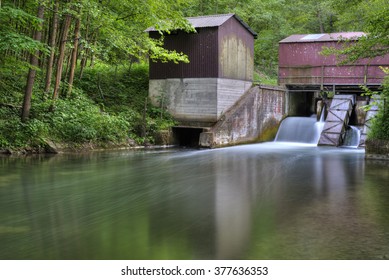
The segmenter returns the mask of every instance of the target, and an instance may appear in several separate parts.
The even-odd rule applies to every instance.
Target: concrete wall
[[[217,115],[218,119],[236,103],[242,96],[246,91],[250,89],[252,85],[252,81],[247,81],[228,79],[223,79],[219,78],[217,81]]]
[[[154,105],[166,107],[176,120],[185,125],[192,126],[203,126],[208,127],[216,123],[222,114],[235,104],[238,99],[251,87],[252,83],[247,81],[234,80],[230,79],[212,78],[185,78],[183,79],[153,79],[149,81],[149,95]]]
[[[387,140],[377,140],[379,139],[372,140],[368,139],[367,141],[366,139],[366,151],[365,156],[367,159],[388,160],[389,160],[389,141]]]
[[[248,91],[234,106],[221,117],[217,124],[208,131],[200,134],[200,146],[207,147],[215,147],[231,145],[250,142],[262,141],[266,141],[274,139],[280,122],[286,114],[286,90],[278,87],[263,87],[255,86]]]

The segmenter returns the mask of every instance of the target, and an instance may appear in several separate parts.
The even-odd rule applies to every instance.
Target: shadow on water
[[[82,155],[57,156],[43,159],[0,159],[0,240],[2,247],[0,258],[5,259],[380,259],[389,257],[389,190],[387,186],[389,179],[388,165],[364,161],[364,153],[360,150],[322,148],[299,144],[265,143],[212,150],[187,150],[177,149],[153,151],[123,151]]]

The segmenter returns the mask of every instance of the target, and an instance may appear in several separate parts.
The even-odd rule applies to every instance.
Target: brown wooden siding
[[[236,18],[232,17],[221,26],[219,28],[219,39],[218,37],[219,45],[219,77],[224,78],[237,79],[241,80],[252,81],[253,77],[254,57],[254,36],[248,32],[246,28],[240,24]]]
[[[218,77],[218,46],[217,35],[218,29],[216,28],[200,28],[197,33],[190,34],[180,31],[176,34],[173,34],[165,37],[164,47],[167,49],[182,52],[188,55],[190,62],[189,64],[182,63],[176,64],[172,62],[165,63],[159,62],[154,62],[150,61],[150,79],[183,78],[213,78]],[[153,38],[158,38],[159,34],[156,32],[150,32],[150,36]]]

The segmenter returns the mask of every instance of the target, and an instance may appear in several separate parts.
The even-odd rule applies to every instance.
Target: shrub
[[[152,143],[155,132],[169,127],[175,123],[162,108],[153,107],[148,100],[148,66],[143,64],[136,64],[131,68],[122,66],[117,68],[105,65],[98,65],[94,68],[86,69],[83,80],[77,81],[70,98],[60,98],[53,104],[52,100],[44,100],[43,92],[38,83],[34,90],[30,119],[27,123],[21,123],[20,118],[20,109],[17,105],[21,104],[23,97],[23,90],[24,84],[20,82],[16,84],[10,71],[0,73],[4,79],[0,81],[0,103],[12,105],[0,107],[0,148],[22,149],[31,147],[39,148],[45,145],[45,141],[50,140],[68,143],[126,143],[129,137],[141,144],[146,141]]]
[[[389,68],[381,68],[386,74],[382,88],[382,92],[378,95],[379,101],[375,104],[378,105],[378,112],[374,119],[372,120],[372,124],[370,130],[368,134],[368,138],[372,139],[389,140]],[[370,95],[377,94],[372,92],[368,91],[367,90],[367,94]]]
[[[60,141],[79,143],[88,142],[123,142],[128,136],[129,124],[123,117],[108,114],[102,111],[99,106],[95,104],[82,93],[74,93],[70,99],[61,100],[57,100],[53,111],[50,110],[51,102],[40,103],[40,109],[36,108],[37,114],[36,118],[46,123],[49,127],[47,137],[53,138]]]

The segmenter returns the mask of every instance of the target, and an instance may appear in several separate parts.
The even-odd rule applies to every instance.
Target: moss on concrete
[[[273,141],[275,138],[277,134],[280,123],[280,121],[275,120],[277,119],[272,118],[265,124],[262,130],[262,133],[259,135],[258,140],[260,142]]]
[[[373,139],[368,139],[366,140],[365,157],[368,159],[378,159],[389,160],[389,141],[387,140]]]

